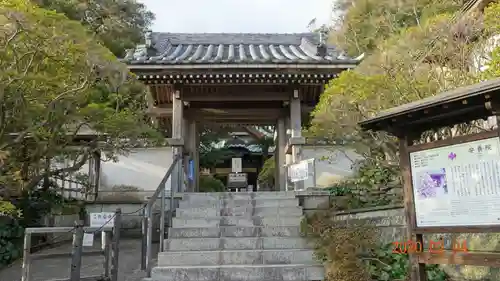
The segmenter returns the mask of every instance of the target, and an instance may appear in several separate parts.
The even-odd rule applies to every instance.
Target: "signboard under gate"
[[[306,160],[289,166],[289,171],[290,181],[293,182],[297,182],[307,180],[309,175],[308,162],[310,162]]]

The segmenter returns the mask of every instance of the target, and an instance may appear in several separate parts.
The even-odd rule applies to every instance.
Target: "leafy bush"
[[[392,244],[380,246],[377,242],[378,236],[378,230],[366,220],[357,219],[349,221],[336,220],[333,211],[318,212],[302,221],[301,229],[303,234],[315,243],[315,257],[326,265],[327,275],[326,280],[335,281],[373,281],[406,280],[408,275],[409,263],[408,255],[392,253]],[[437,266],[426,267],[427,276],[429,281],[446,281],[449,277]]]
[[[11,200],[13,201],[3,200],[0,196],[0,268],[9,264],[22,256],[23,238],[25,227],[34,227],[42,225],[42,218],[46,215],[54,211],[61,214],[75,214],[82,210],[78,201],[65,199],[53,190],[37,190],[29,192],[24,190],[21,197]],[[45,237],[40,237],[36,236],[31,239],[34,245],[40,242],[45,242]]]
[[[199,181],[200,192],[222,192],[226,190],[225,186],[221,180],[217,179],[210,175],[200,175],[200,183]]]
[[[269,157],[264,163],[261,170],[260,171],[257,179],[260,186],[268,187],[273,186],[274,186],[275,176],[275,161],[274,157]]]
[[[11,202],[2,200],[0,199],[0,268],[4,267],[17,258],[21,257],[22,253],[23,233],[23,227],[20,225],[19,220],[21,213]]]

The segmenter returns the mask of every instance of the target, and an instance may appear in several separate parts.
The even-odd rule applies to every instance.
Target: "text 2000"
[[[421,242],[407,241],[399,242],[395,241],[397,242],[393,242],[393,248],[392,252],[395,253],[399,254],[414,253],[419,253],[423,252],[423,246]]]

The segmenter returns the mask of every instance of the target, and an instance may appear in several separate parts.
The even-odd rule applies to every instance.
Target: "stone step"
[[[214,251],[188,251],[174,252],[172,251],[160,253],[158,259],[158,266],[201,265],[199,266],[210,265],[219,265],[246,264],[250,265],[265,264],[319,264],[314,258],[314,251],[307,249],[292,249],[276,250],[272,250],[236,250]]]
[[[253,227],[226,226],[221,227],[205,228],[169,228],[169,238],[208,238],[231,237],[300,237],[301,235],[300,226],[279,226]]]
[[[206,217],[229,216],[242,216],[247,215],[254,216],[279,215],[286,214],[292,216],[301,216],[303,213],[302,207],[281,207],[277,206],[265,207],[250,207],[218,208],[205,207],[183,208],[176,208],[176,217]]]
[[[152,271],[152,279],[155,281],[243,281],[292,281],[315,280],[324,280],[324,268],[322,265],[300,264],[286,264],[284,265],[233,265],[199,266],[155,267]]]
[[[243,250],[266,249],[312,249],[314,244],[302,237],[223,237],[221,238],[182,238],[166,239],[165,244],[165,250],[172,251],[196,251],[219,250]]]
[[[239,193],[232,192],[210,193],[182,193],[182,198],[185,200],[204,200],[202,201],[210,200],[231,199],[236,200],[261,199],[265,199],[288,198],[292,199],[297,197],[294,191],[288,192],[237,192]]]
[[[208,228],[224,226],[294,226],[300,226],[302,218],[301,216],[272,216],[260,217],[256,216],[252,217],[234,216],[222,216],[224,217],[200,218],[189,218],[177,217],[173,218],[172,226],[173,228],[196,227],[208,227]]]
[[[244,207],[248,208],[263,207],[298,207],[299,203],[297,199],[285,198],[287,199],[277,198],[275,199],[247,200],[232,200],[200,201],[195,201],[183,200],[179,202],[179,208],[184,209],[198,207],[225,208]]]

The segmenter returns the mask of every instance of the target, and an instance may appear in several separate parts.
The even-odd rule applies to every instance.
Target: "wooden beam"
[[[225,118],[232,119],[230,118],[251,119],[263,119],[276,120],[277,118],[286,116],[288,110],[280,108],[258,108],[236,109],[205,109],[187,108],[184,113],[186,117],[196,119],[200,117],[207,118]]]
[[[172,116],[172,107],[164,108],[155,107],[151,107],[147,109],[146,113],[151,116],[163,117],[164,116]]]
[[[253,92],[233,90],[234,91],[229,91],[210,93],[202,93],[188,92],[183,95],[183,100],[186,101],[245,101],[286,101],[290,100],[290,93],[284,92],[280,92],[258,91]]]
[[[246,126],[263,125],[275,125],[276,121],[277,120],[270,120],[240,119],[215,119],[209,120],[211,119],[206,119],[202,120],[201,118],[196,120],[197,121],[201,123],[215,123],[219,124],[236,125]]]

